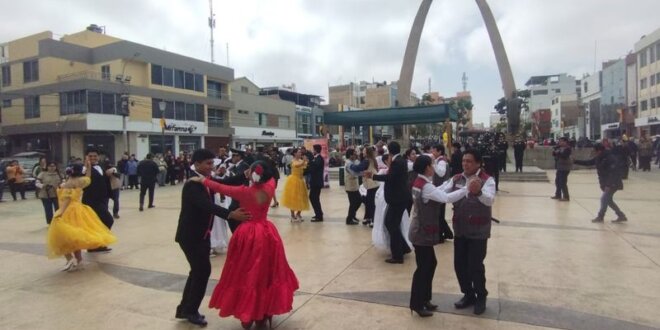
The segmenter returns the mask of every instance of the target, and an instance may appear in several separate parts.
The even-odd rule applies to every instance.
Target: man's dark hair
[[[463,151],[463,156],[468,155],[468,154],[472,155],[474,159],[476,162],[481,164],[482,162],[482,156],[480,152],[474,149],[469,149],[464,152]]]
[[[390,141],[392,142],[389,142],[387,147],[388,151],[389,154],[394,155],[399,154],[401,149],[399,143],[395,141]]]
[[[422,151],[425,153],[429,153],[430,149],[431,151],[431,146],[430,144],[426,144],[422,147]]]
[[[456,149],[460,149],[461,148],[461,144],[459,142],[455,142],[451,145]]]
[[[153,154],[149,153],[146,155],[146,159],[153,159]]]
[[[351,157],[355,154],[355,150],[353,149],[347,149],[345,153],[345,155],[347,159]]]
[[[414,150],[415,152],[417,151],[413,148],[410,148],[406,150],[405,153],[405,157],[408,158]]]
[[[89,155],[91,153],[101,154],[98,148],[94,147],[88,147],[86,150],[85,155]]]
[[[441,152],[442,155],[445,155],[445,150],[444,145],[440,144],[436,144],[433,146],[433,150],[434,149],[440,152]]]
[[[196,163],[197,162],[201,162],[210,159],[214,159],[215,157],[214,153],[211,151],[207,149],[198,149],[196,150],[195,150],[192,156],[192,162]]]
[[[314,145],[313,146],[313,150],[317,153],[321,153],[322,147],[320,144],[316,144]]]
[[[427,167],[431,165],[432,161],[430,157],[426,155],[425,155],[418,156],[413,165],[413,171],[418,174],[422,174],[423,175]]]

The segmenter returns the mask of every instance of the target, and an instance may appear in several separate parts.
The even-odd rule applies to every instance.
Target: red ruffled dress
[[[209,307],[218,309],[221,317],[234,316],[242,322],[259,321],[269,316],[283,314],[292,310],[293,294],[299,288],[298,281],[287,261],[282,241],[276,228],[267,218],[270,202],[275,192],[275,181],[271,179],[267,183],[248,186],[226,186],[210,180],[203,180],[204,185],[214,191],[228,196],[239,201],[241,208],[251,214],[251,219],[241,223],[233,234],[229,243],[227,256],[219,282],[215,288],[210,300]],[[256,196],[259,191],[265,192],[268,198],[259,205]]]

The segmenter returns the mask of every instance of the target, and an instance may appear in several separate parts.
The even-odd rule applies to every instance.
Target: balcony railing
[[[213,90],[209,89],[207,92],[207,96],[210,98],[229,100],[230,100],[229,95],[229,94],[221,92],[222,91]]]

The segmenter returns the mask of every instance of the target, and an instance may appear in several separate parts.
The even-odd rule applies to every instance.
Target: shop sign
[[[191,134],[197,130],[197,127],[194,125],[188,125],[180,126],[174,123],[170,123],[172,124],[167,124],[163,127],[165,131],[178,132],[186,132],[190,134]]]
[[[275,134],[274,132],[270,131],[263,130],[262,132],[262,136],[274,136]]]

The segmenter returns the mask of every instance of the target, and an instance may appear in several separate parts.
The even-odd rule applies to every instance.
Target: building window
[[[639,52],[639,58],[640,68],[645,67],[647,64],[647,50],[646,48]]]
[[[263,113],[256,113],[257,125],[261,127],[266,127],[267,125],[267,114]]]
[[[651,98],[650,101],[650,108],[652,109],[656,108],[656,100],[655,98]]]
[[[587,93],[588,91],[588,82],[585,82],[583,88],[584,92]]]
[[[241,93],[249,93],[249,91],[248,87],[244,86],[241,86]]]
[[[4,65],[6,66],[2,66],[2,86],[10,86],[11,84],[11,69],[10,65]]]
[[[78,90],[80,91],[75,91],[60,93],[60,114],[63,115],[86,113],[88,112],[87,101],[87,90]],[[94,92],[93,99],[89,100],[95,102],[98,100],[98,104],[94,102],[94,108],[90,108],[89,112],[93,112],[102,113],[101,101],[100,92]]]
[[[40,116],[40,100],[39,96],[30,96],[24,98],[25,112],[24,111],[25,119],[35,118],[39,118]]]
[[[311,119],[311,114],[299,113],[297,115],[297,130],[299,134],[311,134],[311,127],[310,123]]]
[[[656,49],[655,51],[656,53],[656,61],[660,61],[660,42],[655,45]]]
[[[651,63],[655,62],[656,58],[655,58],[656,56],[655,51],[655,47],[651,46],[649,48],[649,63]]]
[[[652,75],[649,77],[650,83],[649,81],[650,86],[654,86],[656,83],[656,75]]]
[[[249,111],[245,110],[238,110],[237,112],[240,114],[249,114]]]
[[[12,100],[10,99],[4,99],[2,102],[2,106],[3,108],[7,108],[12,106]]]
[[[641,111],[645,111],[648,110],[648,101],[646,100],[640,102],[640,109]]]
[[[217,82],[208,80],[210,81],[207,81],[207,94],[209,97],[221,99],[222,97],[222,83]]]
[[[560,94],[561,93],[561,89],[554,89],[554,91],[553,89],[554,93],[556,93]]]
[[[174,85],[174,70],[169,68],[165,68],[165,66],[162,71],[163,71],[163,85],[166,86],[173,87]]]
[[[533,91],[533,95],[548,95],[548,90],[546,89],[542,90],[535,90]]]
[[[188,103],[177,101],[165,101],[166,106],[164,112],[161,112],[160,107],[160,103],[163,99],[152,98],[152,118],[160,118],[162,117],[168,119],[204,122],[204,105],[200,104]]]
[[[104,65],[101,67],[102,79],[105,80],[110,80],[111,78],[110,69],[110,65]]]
[[[289,117],[287,116],[278,116],[278,127],[281,128],[286,129],[290,128],[289,123]]]
[[[226,113],[227,112],[219,109],[213,109],[209,108],[208,111],[208,126],[211,127],[228,127],[225,123]]]
[[[151,64],[151,83],[157,85],[163,85],[163,77],[162,66],[159,65]]]
[[[23,68],[24,83],[34,82],[39,80],[39,73],[38,60],[33,60],[31,61],[27,61],[23,63]]]
[[[190,90],[195,90],[195,85],[194,75],[193,73],[185,72],[184,77],[184,85],[185,89]]]
[[[184,87],[184,82],[185,76],[184,71],[180,70],[175,70],[174,73],[174,87],[176,88],[183,89]]]
[[[194,74],[194,83],[195,85],[194,90],[200,92],[204,92],[204,79],[203,75],[199,74]]]
[[[640,89],[644,89],[647,88],[647,78],[642,78],[640,81]]]

